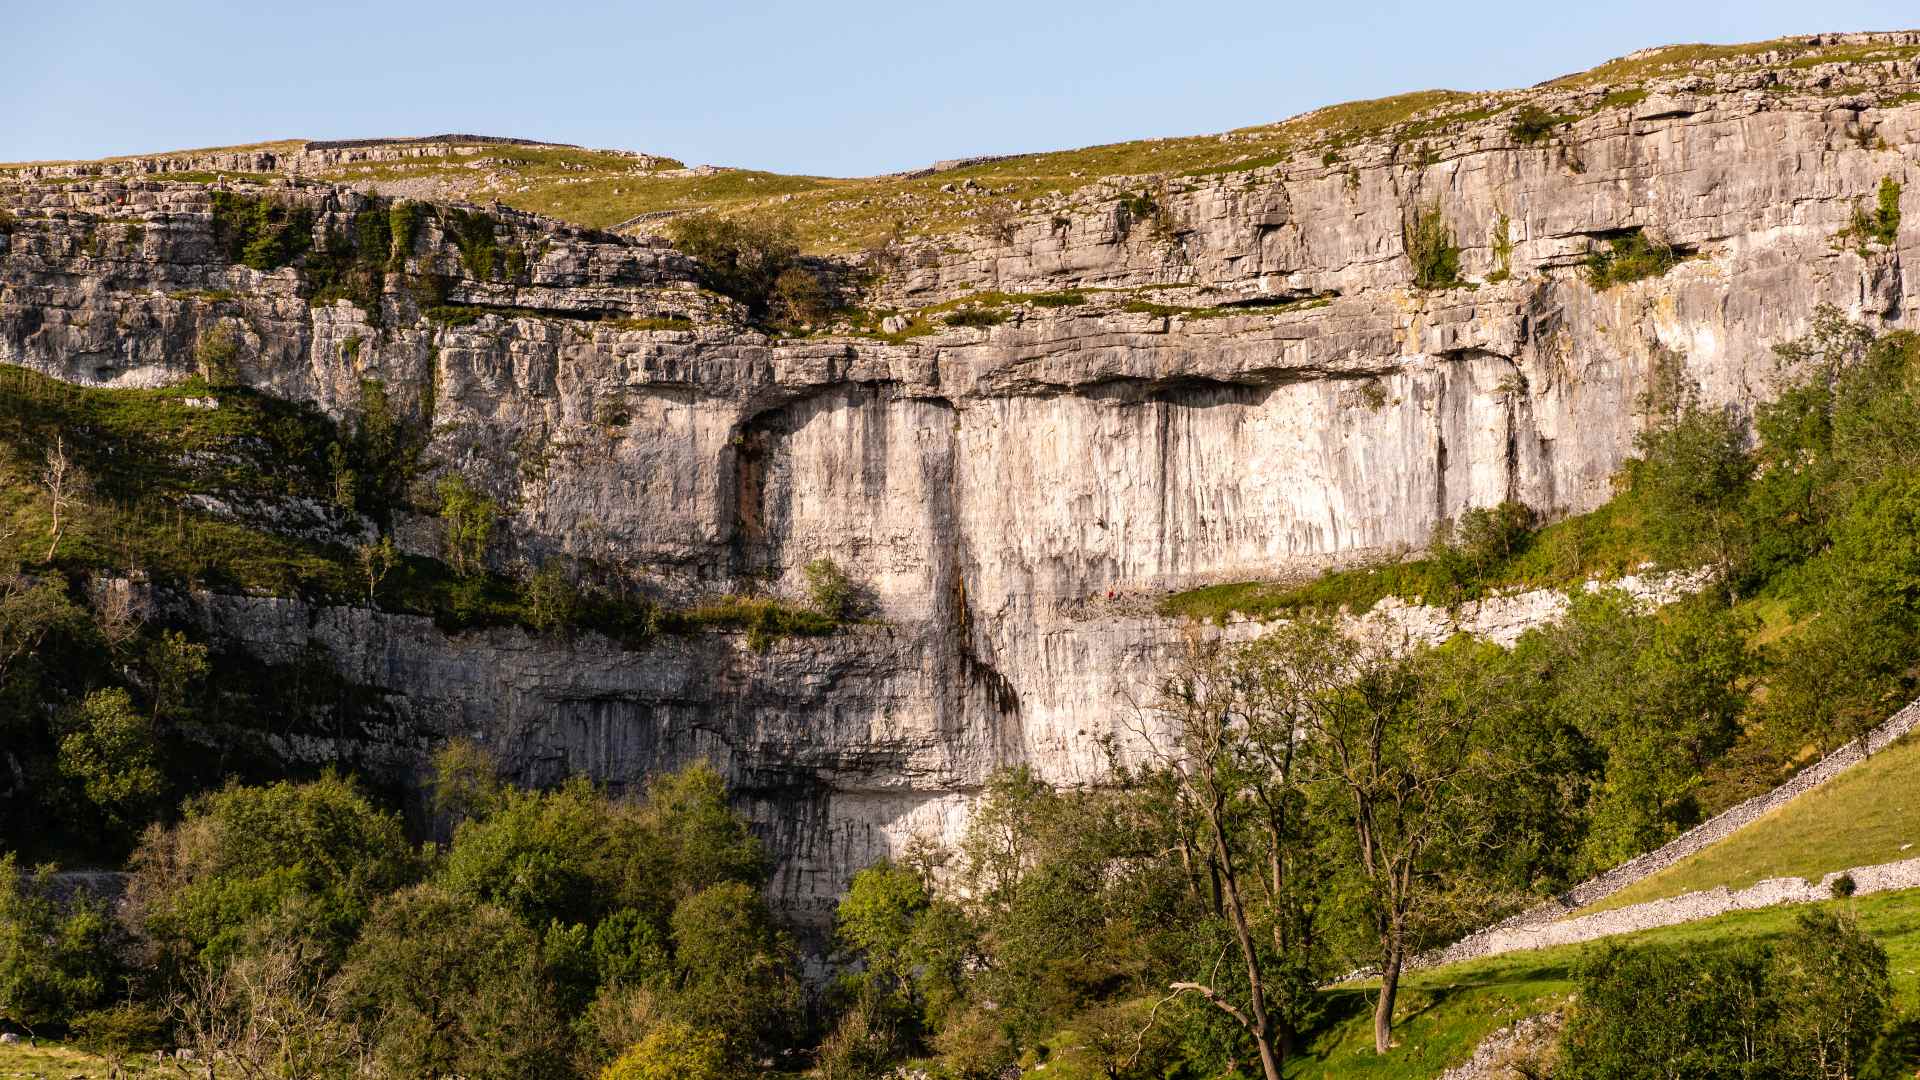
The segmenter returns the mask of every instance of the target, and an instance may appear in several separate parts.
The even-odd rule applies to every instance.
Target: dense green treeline
[[[134,852],[127,895],[117,914],[83,892],[63,902],[48,875],[18,875],[11,854],[0,866],[0,1017],[34,1032],[69,1035],[112,1052],[180,1044],[245,1076],[452,1075],[499,1078],[592,1075],[624,1053],[628,1064],[652,1060],[636,1046],[667,1023],[710,1036],[728,1070],[759,1069],[804,1038],[807,1018],[795,951],[763,897],[767,866],[759,845],[729,808],[719,776],[701,765],[655,779],[642,800],[613,800],[580,781],[545,793],[502,788],[482,753],[457,743],[441,756],[435,795],[448,842],[415,847],[397,817],[338,776],[260,787],[232,786],[188,800],[175,825],[150,827]]]

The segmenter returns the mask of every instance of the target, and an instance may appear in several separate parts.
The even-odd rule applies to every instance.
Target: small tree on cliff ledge
[[[484,571],[484,556],[491,539],[499,507],[461,475],[451,474],[440,480],[437,490],[441,504],[441,516],[445,529],[445,546],[448,561],[461,576],[473,576]]]

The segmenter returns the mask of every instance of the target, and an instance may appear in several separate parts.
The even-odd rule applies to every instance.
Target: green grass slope
[[[1382,1059],[1372,1054],[1371,986],[1356,983],[1337,992],[1333,1019],[1289,1066],[1287,1075],[1305,1080],[1426,1080],[1468,1057],[1476,1045],[1490,1033],[1522,1017],[1549,1011],[1568,1001],[1574,989],[1573,972],[1581,956],[1594,945],[1574,945],[1472,961],[1412,974],[1403,984],[1396,1033],[1401,1049]],[[1905,1011],[1920,1007],[1920,894],[1919,890],[1885,894],[1818,906],[1850,906],[1863,928],[1887,948],[1897,1006]],[[1735,940],[1765,939],[1786,934],[1804,905],[1739,913],[1619,938],[1630,944],[1712,945]]]
[[[1606,910],[1723,886],[1735,891],[1770,878],[1795,876],[1814,881],[1828,873],[1854,867],[1920,857],[1920,739],[1909,737],[1819,788],[1753,822],[1713,846],[1590,907],[1589,911]]]

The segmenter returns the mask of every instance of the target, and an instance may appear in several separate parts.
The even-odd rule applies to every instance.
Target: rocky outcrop
[[[1905,221],[1920,220],[1914,173],[1920,104],[1878,105],[1830,92],[1861,73],[1814,71],[1780,94],[1738,67],[1608,107],[1601,87],[1558,95],[1591,110],[1542,144],[1520,143],[1498,117],[1408,146],[1384,139],[1242,172],[1170,179],[1153,222],[1117,199],[1129,185],[1097,182],[1053,208],[913,251],[878,287],[877,300],[910,307],[980,290],[1094,289],[1074,306],[1011,305],[1005,323],[918,336],[773,338],[742,327],[672,250],[502,210],[494,234],[523,269],[477,276],[449,228],[427,221],[370,311],[343,300],[315,305],[303,271],[231,265],[214,244],[209,188],[148,178],[0,182],[0,359],[85,384],[145,385],[186,375],[198,337],[219,323],[238,333],[245,381],[342,415],[377,378],[402,405],[431,414],[431,468],[466,472],[511,511],[498,562],[588,559],[667,599],[760,589],[798,594],[803,565],[830,556],[870,593],[879,624],[757,653],[719,634],[626,651],[591,638],[560,645],[501,631],[450,638],[415,620],[255,597],[208,599],[206,625],[251,649],[321,648],[386,702],[375,721],[308,750],[408,766],[432,739],[457,731],[485,736],[528,781],[580,770],[620,784],[696,753],[723,758],[787,860],[781,887],[797,906],[822,905],[846,872],[922,831],[951,836],[969,795],[996,766],[1027,762],[1056,783],[1092,782],[1180,628],[1132,606],[1089,604],[1221,580],[1264,578],[1420,548],[1438,522],[1472,506],[1518,498],[1551,517],[1597,506],[1634,439],[1637,401],[1656,368],[1677,371],[1710,402],[1746,410],[1771,391],[1774,343],[1801,335],[1824,302],[1872,323],[1901,326],[1915,289],[1903,271],[1920,234],[1905,226],[1892,246],[1833,240],[1885,176],[1903,183]],[[1691,255],[1665,275],[1595,292],[1577,266],[1597,244],[1639,228]],[[1437,206],[1460,248],[1467,286],[1413,289],[1404,238],[1409,216]],[[349,189],[287,180],[258,190],[313,211],[316,244],[347,230],[370,203]],[[405,276],[433,278],[469,318],[432,321]],[[1915,81],[1912,59],[1861,65],[1882,86]]]
[[[241,173],[310,176],[354,165],[448,159],[468,165],[484,164],[489,149],[521,147],[550,150],[581,150],[578,146],[507,137],[461,134],[430,136],[286,142],[246,148],[188,151],[158,156],[137,156],[94,162],[52,162],[14,167],[8,172],[16,178],[30,180],[93,178],[127,179],[189,173]],[[594,151],[598,153],[632,158],[635,170],[649,171],[680,166],[672,159],[630,151]]]
[[[1491,1033],[1478,1044],[1468,1060],[1441,1073],[1438,1080],[1527,1080],[1551,1074],[1541,1063],[1551,1059],[1567,1017],[1563,1009],[1522,1018]]]

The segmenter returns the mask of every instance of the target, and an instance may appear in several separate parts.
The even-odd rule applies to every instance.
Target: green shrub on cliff
[[[1454,288],[1463,283],[1460,273],[1460,252],[1451,229],[1446,222],[1439,203],[1436,199],[1430,203],[1415,209],[1404,229],[1405,249],[1413,270],[1413,280],[1416,288],[1432,290]]]
[[[1518,108],[1509,127],[1509,133],[1514,140],[1524,145],[1532,145],[1548,140],[1555,129],[1574,119],[1571,115],[1551,113],[1537,104],[1529,103]]]
[[[469,276],[479,281],[492,280],[499,259],[498,223],[493,217],[481,211],[469,211],[454,207],[443,207],[437,211],[441,223],[461,253],[462,263]]]
[[[1902,184],[1890,175],[1881,180],[1877,189],[1874,208],[1870,209],[1858,203],[1853,208],[1849,222],[1835,237],[1836,243],[1851,247],[1864,257],[1868,254],[1870,243],[1891,246],[1897,243],[1901,216],[1900,203]]]
[[[1613,286],[1662,275],[1681,261],[1681,254],[1671,246],[1646,237],[1643,232],[1636,230],[1628,234],[1610,238],[1606,248],[1593,251],[1587,258],[1585,268],[1589,283],[1595,290],[1604,290]]]
[[[213,227],[216,242],[231,262],[243,264],[256,270],[267,271],[290,265],[312,246],[314,219],[313,211],[277,197],[217,190],[213,195]]]
[[[798,244],[789,224],[769,218],[732,218],[704,212],[674,217],[665,230],[674,245],[695,261],[701,285],[742,303],[751,322],[769,321],[787,325],[818,322],[843,306],[842,300],[817,270],[802,263]]]
[[[442,477],[435,489],[440,505],[439,511],[444,531],[444,548],[448,562],[459,575],[471,577],[483,572],[485,558],[499,514],[499,506],[461,474],[455,473]]]

